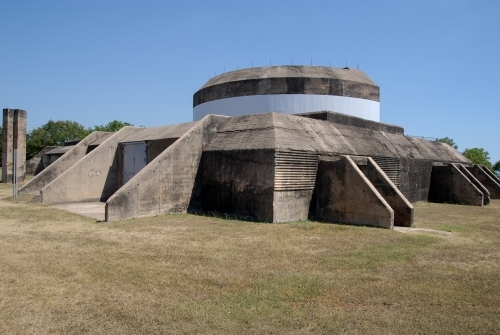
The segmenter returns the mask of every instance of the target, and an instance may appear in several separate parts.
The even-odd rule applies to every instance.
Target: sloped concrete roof
[[[297,78],[301,77],[306,78],[317,78],[334,79],[352,81],[377,86],[377,84],[362,71],[349,68],[336,68],[317,66],[271,66],[267,67],[258,67],[238,70],[225,73],[211,79],[204,85],[199,89],[201,89],[211,86],[232,82],[248,80],[271,78]]]
[[[238,70],[222,74],[211,79],[193,95],[193,108],[204,103],[216,100],[246,96],[297,94],[320,95],[340,96],[353,98],[357,98],[380,102],[380,88],[363,71],[347,68],[343,69],[317,66],[270,66]]]
[[[63,154],[70,150],[71,149],[77,144],[82,141],[80,140],[76,140],[74,141],[70,141],[76,143],[72,145],[58,146],[54,147],[54,149],[45,152],[44,154],[50,155],[55,154]],[[97,146],[101,144],[114,134],[113,132],[95,132],[102,134],[102,135],[95,140],[89,143],[88,142],[88,146]]]
[[[88,144],[91,145],[99,145],[103,143],[105,141],[111,136],[115,133],[113,132],[107,132],[103,133],[101,137],[100,137],[96,140]]]
[[[156,127],[148,128],[144,128],[134,133],[130,136],[121,141],[122,143],[127,142],[133,142],[151,140],[155,140],[171,138],[177,138],[181,136],[199,122],[189,122],[185,123]]]
[[[230,118],[226,123],[217,133],[204,150],[209,151],[219,151],[265,149],[290,150],[315,152],[321,155],[343,155],[341,154],[378,157],[401,157],[432,160],[470,163],[467,159],[454,149],[438,141],[429,141],[405,136],[401,134],[392,134],[381,131],[340,124],[297,116],[278,113],[266,113]]]
[[[56,148],[46,152],[45,154],[49,155],[56,154],[63,154],[65,153],[74,147],[74,145],[70,145],[68,146],[64,146],[56,147]]]

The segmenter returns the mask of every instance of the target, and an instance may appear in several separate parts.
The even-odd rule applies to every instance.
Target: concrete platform
[[[101,221],[105,221],[105,202],[82,202],[78,203],[74,203],[56,204],[51,206],[56,208],[70,212],[75,213]]]
[[[393,230],[403,233],[407,233],[418,232],[435,234],[442,235],[452,235],[452,232],[437,230],[426,228],[416,228],[406,227],[394,226]]]

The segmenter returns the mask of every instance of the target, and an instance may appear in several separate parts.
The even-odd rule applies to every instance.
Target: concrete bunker
[[[202,121],[164,127],[146,128],[126,127],[112,135],[91,152],[81,157],[61,174],[41,188],[43,203],[60,203],[90,201],[106,201],[105,216],[107,221],[143,216],[191,211],[218,212],[258,221],[281,222],[305,220],[309,218],[389,228],[395,225],[411,227],[413,220],[413,201],[445,201],[430,196],[433,187],[431,179],[438,176],[434,170],[438,163],[445,167],[452,165],[463,175],[458,166],[471,163],[455,150],[443,144],[404,136],[398,127],[374,123],[365,128],[360,120],[341,119],[338,123],[327,120],[336,118],[329,112],[320,112],[326,118],[322,119],[278,113],[266,113],[238,117],[206,116]],[[127,147],[133,148],[134,160],[136,147],[141,151],[142,164],[126,179],[119,180],[127,173]],[[366,207],[366,202],[355,205],[361,197],[360,192],[376,205]],[[359,187],[346,187],[345,180],[357,181]],[[326,187],[328,183],[342,186],[333,189]],[[47,169],[64,161],[64,156]],[[468,172],[464,165],[461,169]]]
[[[107,221],[133,217],[200,210],[218,212],[259,221],[282,222],[305,220],[309,218],[390,228],[394,225],[412,226],[413,210],[411,202],[428,200],[431,189],[431,176],[436,179],[433,164],[471,164],[455,150],[441,143],[407,137],[398,129],[375,123],[366,128],[350,125],[358,120],[341,119],[339,123],[328,121],[330,112],[321,112],[328,117],[323,119],[277,113],[267,113],[235,117],[207,116],[202,121],[166,127],[146,128],[126,127],[110,136],[91,152],[80,157],[66,170],[41,188],[43,203],[60,203],[88,201],[106,201],[105,216]],[[127,171],[125,150],[128,146],[140,149],[143,163],[128,179],[119,181]],[[365,194],[377,206],[355,205],[363,189]],[[345,185],[336,189],[329,189],[319,180],[333,179],[336,185]],[[360,187],[347,189],[343,180],[356,180]],[[63,163],[71,150],[46,170]],[[347,202],[338,195],[343,192],[349,195]],[[331,175],[342,175],[338,170],[344,174],[342,178],[332,179]],[[325,169],[329,164],[333,170]]]
[[[374,121],[373,117],[350,116],[348,110],[316,109],[314,101],[322,95],[348,99],[367,100],[358,105],[363,116],[363,103],[379,104],[379,88],[364,73],[350,69],[331,69],[318,67],[265,67],[225,74],[211,80],[193,95],[194,119],[199,121],[154,128],[125,127],[115,133],[104,136],[95,132],[67,152],[23,188],[23,192],[40,192],[43,203],[105,202],[105,221],[180,212],[219,212],[242,218],[270,222],[284,222],[314,219],[389,228],[395,225],[411,227],[413,223],[413,202],[432,201],[486,205],[490,197],[497,196],[496,189],[500,182],[481,167],[476,167],[455,149],[443,143],[405,136],[403,128]],[[267,111],[254,102],[271,97],[277,101],[311,97],[314,102],[295,116],[293,110]],[[239,99],[233,110],[227,109],[224,101]],[[207,112],[215,104],[223,109],[212,110],[229,116],[212,115]],[[245,104],[240,98],[253,97],[254,103]],[[94,150],[88,151],[94,141],[102,141]],[[364,110],[372,115],[373,109]]]
[[[432,164],[436,161],[469,162],[462,155],[439,142],[432,142],[404,136],[398,127],[392,128],[386,125],[375,123],[366,128],[349,125],[357,120],[344,119],[338,123],[327,121],[330,112],[321,112],[326,118],[320,119],[276,113],[271,113],[230,118],[219,130],[204,151],[201,164],[202,174],[202,206],[204,210],[230,213],[234,215],[269,222],[279,222],[321,217],[314,208],[318,204],[310,205],[319,199],[313,197],[313,189],[317,187],[321,169],[317,168],[318,161],[339,160],[342,155],[350,156],[357,165],[356,175],[370,185],[365,187],[374,189],[395,213],[392,224],[411,227],[413,220],[413,208],[410,201],[428,201]],[[368,220],[356,220],[350,223],[374,225]],[[334,221],[331,217],[322,216],[321,220]],[[289,189],[283,190],[282,185]],[[281,162],[287,163],[282,167]]]

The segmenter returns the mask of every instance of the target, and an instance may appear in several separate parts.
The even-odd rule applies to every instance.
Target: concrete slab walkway
[[[101,221],[105,220],[105,202],[81,202],[79,203],[74,203],[56,204],[51,206],[56,208],[70,212],[79,214],[88,217]]]
[[[452,235],[452,232],[437,230],[425,228],[413,228],[407,227],[395,226],[392,228],[396,231],[403,233],[408,233],[417,232],[430,233],[442,235]]]

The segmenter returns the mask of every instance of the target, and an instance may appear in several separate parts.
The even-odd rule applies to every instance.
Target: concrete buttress
[[[88,144],[100,138],[107,133],[96,131],[90,134],[72,148],[57,160],[45,169],[43,170],[27,183],[19,190],[19,194],[37,194],[47,185],[71,167],[87,154]]]
[[[138,127],[130,127],[128,126],[121,129],[108,138],[95,149],[88,154],[82,157],[68,169],[41,189],[42,203],[54,204],[61,203],[103,201],[107,200],[117,189],[118,185],[117,170],[117,147],[119,142],[124,138],[141,129]],[[49,167],[61,161],[62,157]]]
[[[389,204],[377,190],[349,156],[342,156],[337,160],[326,160],[320,159],[318,167],[318,172],[316,181],[315,202],[313,209],[315,212],[315,218],[320,220],[350,224],[363,225],[392,229],[394,225],[394,211]]]
[[[227,117],[208,115],[202,119],[145,167],[108,199],[106,203],[106,221],[112,221],[127,218],[179,212],[186,212],[193,196],[197,174],[204,144],[208,142],[219,126],[226,121]]]
[[[428,200],[431,202],[470,205],[483,206],[484,202],[484,195],[467,177],[458,167],[453,164],[449,164],[441,166],[437,165],[432,167],[431,181]]]
[[[490,174],[488,174],[489,170],[485,167],[484,168],[479,165],[476,165],[466,168],[489,192],[492,199],[500,199],[500,180],[496,179]]]
[[[388,203],[394,211],[394,226],[413,227],[414,210],[413,206],[399,190],[372,158],[368,157],[366,160],[366,165],[358,165],[360,169],[370,181],[372,184]]]

